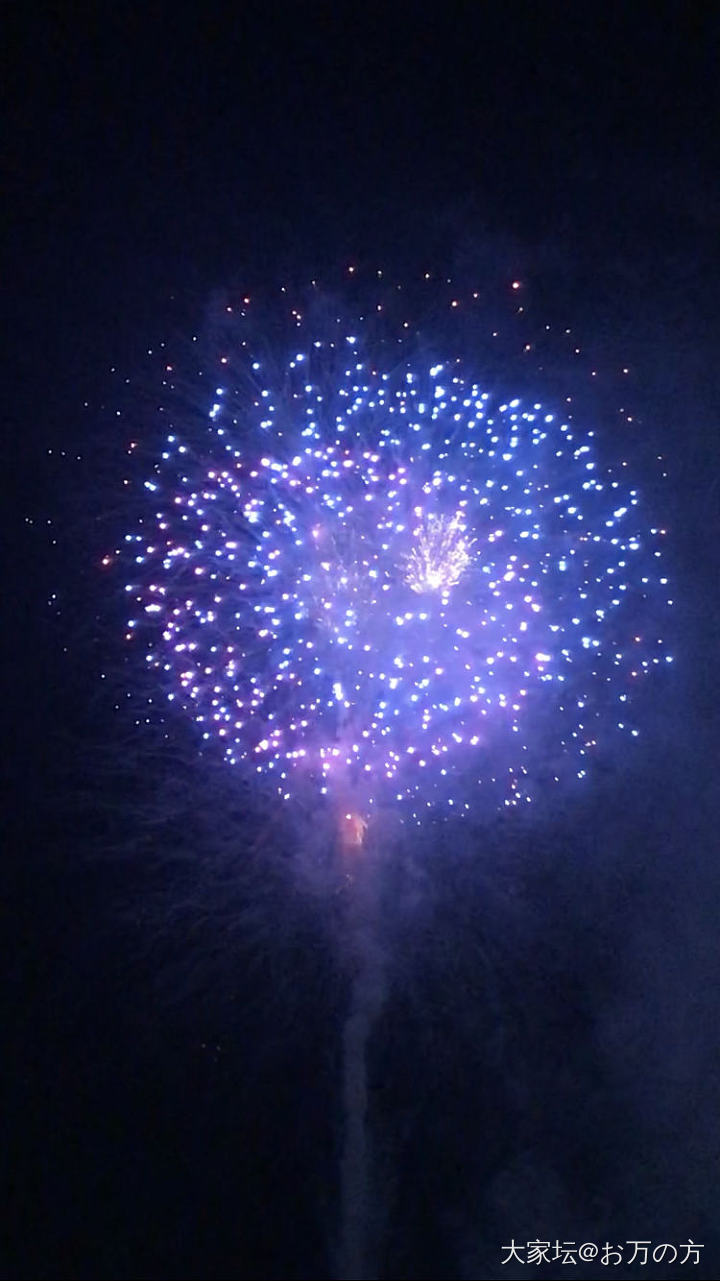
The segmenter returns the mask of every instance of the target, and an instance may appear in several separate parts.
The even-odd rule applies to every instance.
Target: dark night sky
[[[677,1275],[711,1276],[720,1267],[720,1235],[713,1221],[718,1154],[717,782],[717,665],[720,161],[719,18],[710,5],[6,5],[3,72],[6,521],[6,761],[11,790],[1,888],[7,956],[0,1014],[4,1034],[1,1277],[326,1277],[336,1191],[338,1012],[344,999],[327,923],[284,883],[281,857],[259,895],[278,927],[264,936],[256,877],[234,874],[232,818],[215,824],[199,772],[178,767],[196,810],[191,826],[175,796],[153,838],[131,814],[172,793],[171,769],[150,785],[119,769],[108,789],[92,766],[90,744],[116,733],[94,688],[102,625],[93,528],[82,495],[111,481],[47,461],[48,447],[95,459],[115,387],[110,366],[134,373],[148,344],[195,324],[213,290],[236,281],[312,275],[355,258],[403,271],[448,264],[522,277],[598,346],[632,363],[649,444],[669,457],[668,519],[682,603],[675,642],[680,670],[642,770],[604,783],[581,817],[516,839],[510,860],[494,835],[479,877],[476,836],[445,878],[432,874],[427,906],[398,927],[402,962],[373,1056],[374,1102],[387,1140],[389,1216],[382,1276],[499,1276],[500,1240],[552,1237],[706,1241],[704,1265]],[[55,589],[70,603],[58,620],[45,605]],[[41,529],[48,514],[59,521],[56,547]]]

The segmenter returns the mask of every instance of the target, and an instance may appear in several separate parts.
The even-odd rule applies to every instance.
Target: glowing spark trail
[[[471,541],[465,537],[461,517],[457,515],[451,518],[431,514],[415,532],[415,543],[408,557],[407,584],[417,593],[446,590],[456,585],[470,562]],[[421,518],[421,509],[416,509],[416,515]]]
[[[217,352],[217,385],[206,423],[171,430],[147,484],[148,512],[126,544],[136,563],[128,592],[134,607],[127,634],[145,640],[149,665],[164,679],[169,697],[194,716],[204,740],[218,742],[231,766],[243,764],[266,776],[286,799],[312,782],[324,792],[356,784],[370,807],[384,800],[403,804],[416,818],[436,804],[462,811],[486,795],[503,805],[527,803],[548,780],[585,776],[595,752],[611,748],[614,734],[637,735],[632,696],[641,678],[669,658],[655,622],[667,594],[656,529],[646,528],[637,490],[596,455],[594,434],[533,397],[502,399],[483,385],[483,372],[456,360],[439,363],[374,346],[361,321],[330,338],[293,311],[292,345],[268,360],[244,342]]]

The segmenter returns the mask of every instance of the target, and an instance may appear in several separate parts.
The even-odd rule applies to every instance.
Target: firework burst
[[[585,776],[596,753],[611,750],[617,735],[637,736],[632,697],[643,676],[669,660],[656,621],[668,594],[659,551],[660,530],[646,528],[638,491],[596,455],[594,432],[535,398],[499,397],[467,359],[426,360],[405,332],[378,343],[376,318],[317,329],[283,299],[279,307],[290,323],[267,354],[246,299],[215,353],[215,391],[202,421],[170,431],[147,484],[148,509],[125,543],[134,560],[128,637],[146,646],[146,661],[173,700],[194,718],[204,741],[217,743],[229,763],[264,775],[285,799],[310,786],[341,797],[354,787],[368,809],[382,802],[402,803],[416,817],[439,804],[463,812],[485,798],[502,805],[527,804],[547,782]]]

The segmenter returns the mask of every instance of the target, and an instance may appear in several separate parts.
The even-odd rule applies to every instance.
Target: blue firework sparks
[[[618,734],[637,735],[632,696],[644,675],[670,660],[653,620],[668,594],[658,546],[663,530],[645,528],[638,491],[596,455],[594,434],[534,399],[500,399],[463,360],[429,361],[395,347],[391,360],[379,352],[364,321],[320,338],[294,309],[291,343],[267,363],[244,341],[216,355],[222,378],[200,430],[172,430],[146,485],[151,509],[126,543],[136,562],[128,592],[135,604],[127,635],[147,644],[146,660],[175,700],[196,720],[203,739],[219,744],[229,763],[265,774],[285,799],[311,785],[332,796],[356,786],[365,806],[401,801],[416,817],[439,804],[463,811],[485,796],[506,805],[527,804],[547,782],[586,776],[593,758]]]

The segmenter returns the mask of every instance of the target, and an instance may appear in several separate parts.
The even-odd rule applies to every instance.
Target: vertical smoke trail
[[[357,866],[353,873],[348,918],[348,949],[353,972],[350,1006],[343,1032],[343,1147],[341,1161],[341,1234],[338,1265],[338,1281],[369,1281],[377,1275],[373,1265],[372,1223],[374,1218],[372,1180],[373,1166],[368,1112],[367,1053],[370,1036],[385,999],[385,957],[379,941],[378,916],[378,894],[379,868],[370,850],[356,851]]]

